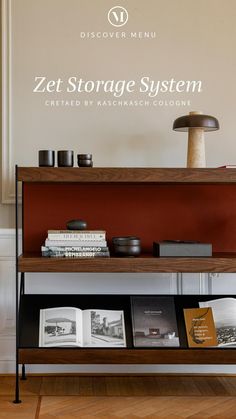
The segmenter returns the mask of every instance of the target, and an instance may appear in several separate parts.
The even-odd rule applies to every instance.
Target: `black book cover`
[[[174,297],[158,296],[135,296],[131,298],[132,319],[133,329],[133,341],[135,347],[175,347],[179,346],[179,340],[174,301]]]

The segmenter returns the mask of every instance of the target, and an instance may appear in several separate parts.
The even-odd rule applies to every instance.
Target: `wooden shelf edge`
[[[180,349],[129,349],[91,349],[86,348],[82,349],[78,348],[35,348],[31,349],[22,347],[19,351],[19,363],[32,364],[236,364],[236,349]]]
[[[217,256],[202,258],[163,258],[151,257],[123,258],[88,258],[84,259],[68,258],[49,258],[38,256],[30,255],[21,255],[18,259],[18,267],[20,272],[81,272],[98,273],[96,272],[107,273],[111,272],[120,273],[136,273],[140,272],[153,273],[159,272],[163,273],[182,272],[192,273],[205,272],[236,272],[236,254],[220,254]]]
[[[122,167],[118,168],[111,168],[107,167],[103,168],[60,168],[56,167],[52,168],[42,167],[18,167],[18,180],[24,182],[60,182],[107,183],[166,183],[236,183],[236,169],[212,168],[202,168],[198,169],[180,168],[137,168],[133,167],[127,168]]]

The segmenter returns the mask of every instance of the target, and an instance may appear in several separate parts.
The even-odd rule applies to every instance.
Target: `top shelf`
[[[53,168],[41,167],[18,167],[17,180],[24,182],[69,182],[92,183],[165,183],[163,184],[173,183],[236,183],[236,169],[212,168],[191,169],[183,168],[96,168],[65,168],[57,167]]]

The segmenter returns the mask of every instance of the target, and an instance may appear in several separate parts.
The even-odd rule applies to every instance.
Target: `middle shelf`
[[[150,363],[163,363],[168,359],[168,363],[177,356],[183,362],[186,350],[191,350],[191,355],[187,354],[188,362],[199,361],[198,357],[203,360],[206,350],[206,357],[210,359],[209,351],[214,355],[214,361],[220,357],[219,351],[227,364],[228,360],[226,353],[231,354],[228,359],[236,358],[236,342],[233,310],[236,304],[235,296],[205,295],[154,295],[100,294],[23,294],[20,300],[20,325],[19,348],[23,356],[28,357],[28,363],[41,357],[44,362],[53,360],[53,352],[56,359],[61,359],[62,363],[69,363],[70,359],[65,351],[72,351],[71,361],[85,363],[87,353],[91,363],[110,363],[105,361],[110,357],[114,363],[119,363],[119,354],[123,354],[120,363],[138,362],[147,363],[149,350],[150,352]],[[203,306],[208,307],[210,302],[217,320],[220,312],[220,326],[218,319],[213,325],[208,317],[207,323],[199,323],[201,327],[207,324],[208,336],[212,336],[215,328],[218,334],[218,346],[214,343],[205,347],[195,345],[189,346],[189,327],[185,317],[185,309],[195,309]],[[224,316],[221,314],[224,306]],[[229,309],[232,315],[230,319]],[[106,350],[108,358],[105,357]]]
[[[168,273],[177,272],[184,273],[213,272],[224,272],[231,273],[236,272],[236,253],[216,253],[211,257],[200,257],[196,258],[192,257],[181,257],[166,258],[154,257],[151,255],[141,255],[140,257],[120,258],[115,257],[105,258],[51,258],[43,257],[36,253],[28,253],[19,256],[18,261],[19,272],[82,272],[80,273],[99,272],[104,273],[108,272],[127,273],[136,273],[140,272],[151,273]]]
[[[29,364],[236,364],[236,353],[235,349],[220,349],[216,348],[192,349],[182,348],[172,349],[165,348],[159,349],[131,349],[127,348],[123,349],[114,349],[108,348],[104,349],[84,348],[21,348],[19,351],[19,362]]]

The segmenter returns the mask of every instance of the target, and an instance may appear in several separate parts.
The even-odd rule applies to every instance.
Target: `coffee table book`
[[[217,346],[218,344],[216,330],[212,310],[209,306],[208,308],[194,308],[184,309],[184,315],[188,345],[190,347],[202,347]]]
[[[176,347],[180,346],[176,315],[175,310],[175,304],[173,296],[133,296],[131,299],[133,338],[134,347]]]
[[[85,347],[126,347],[126,343],[124,319],[124,312],[120,310],[88,309],[82,310],[76,307],[57,307],[42,309],[40,311],[39,343],[39,347],[68,347],[72,346]]]

